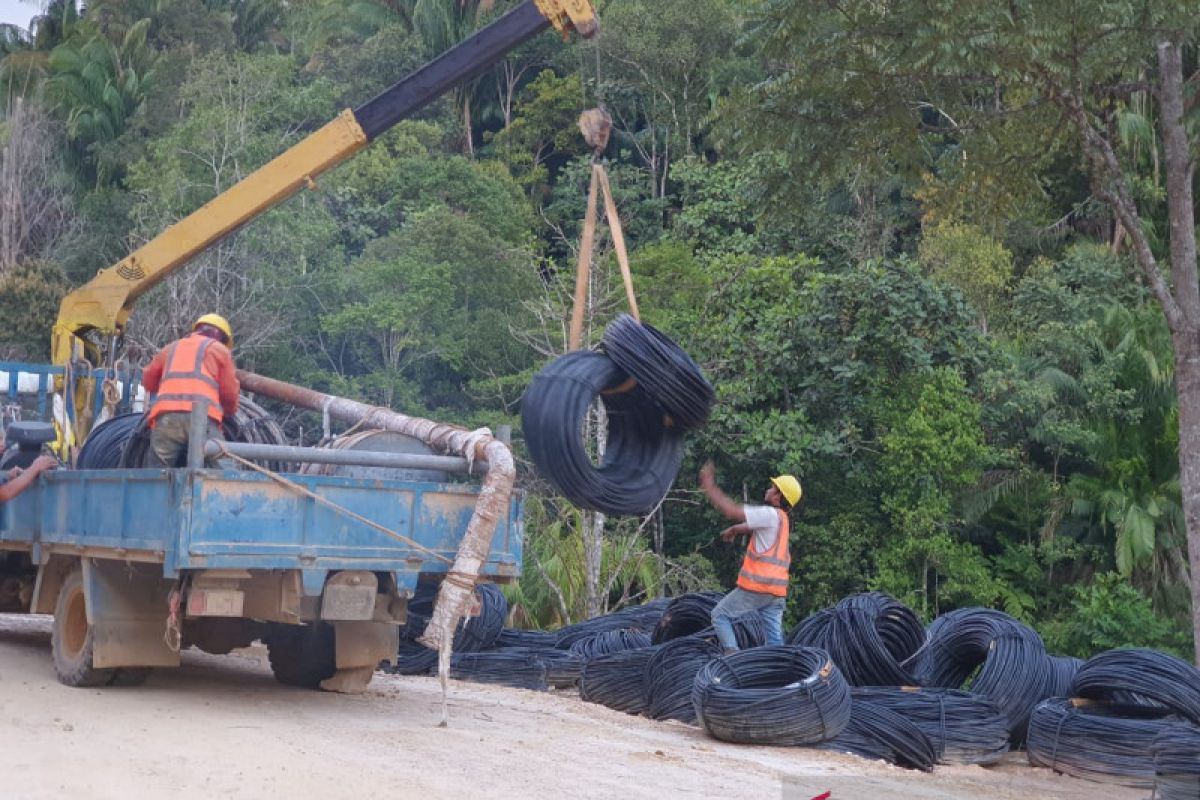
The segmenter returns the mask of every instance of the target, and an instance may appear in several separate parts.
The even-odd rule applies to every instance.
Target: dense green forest
[[[202,312],[219,311],[234,322],[240,365],[287,380],[456,423],[518,426],[521,390],[545,360],[563,351],[592,156],[575,126],[581,110],[603,104],[615,121],[605,157],[626,231],[642,317],[670,334],[702,364],[719,392],[712,422],[692,440],[677,487],[648,519],[609,519],[578,511],[549,493],[526,461],[519,482],[528,489],[526,574],[515,591],[519,623],[549,627],[659,592],[730,585],[740,553],[715,539],[722,525],[696,490],[696,467],[712,457],[725,490],[757,500],[770,473],[800,475],[806,496],[794,522],[790,620],[862,589],[886,590],[927,617],[967,604],[999,607],[1038,627],[1052,651],[1079,655],[1130,643],[1192,653],[1191,610],[1174,345],[1163,296],[1180,282],[1146,270],[1173,254],[1171,140],[1157,123],[1155,26],[1195,34],[1184,4],[927,2],[822,4],[791,0],[601,0],[599,36],[567,44],[546,33],[398,127],[308,190],[229,237],[140,301],[125,339],[126,358],[140,364]],[[53,0],[28,28],[0,28],[0,357],[45,360],[59,298],[315,129],[516,5],[508,0],[99,0]],[[600,235],[587,312],[590,343],[625,305],[608,235]],[[288,434],[312,439],[320,421],[289,415]],[[1112,152],[1124,181],[1096,179]],[[1182,40],[1183,62],[1195,70],[1194,38]]]

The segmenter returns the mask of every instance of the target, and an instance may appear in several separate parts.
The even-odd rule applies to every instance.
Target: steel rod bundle
[[[821,745],[821,749],[846,752],[873,760],[881,760],[903,767],[930,772],[937,761],[937,751],[925,733],[902,714],[882,705],[855,698],[851,705],[849,723],[839,735]]]
[[[660,720],[673,719],[690,724],[696,724],[695,710],[692,700],[692,687],[697,672],[709,661],[721,655],[721,648],[715,640],[692,636],[674,639],[663,644],[648,660],[645,671],[647,716]]]
[[[1031,718],[1026,746],[1029,762],[1080,778],[1149,789],[1154,783],[1155,770],[1151,747],[1156,737],[1179,719],[1165,709],[1142,706],[1121,706],[1080,699],[1051,698],[1038,705]]]
[[[1154,739],[1151,749],[1154,765],[1154,785],[1153,800],[1195,800],[1200,797],[1200,728],[1189,724],[1167,725]]]
[[[569,651],[579,656],[586,661],[599,656],[619,651],[643,648],[651,646],[650,634],[642,630],[625,628],[605,631],[597,633],[575,642],[570,646]]]
[[[851,704],[848,685],[826,652],[819,649],[784,645],[756,648],[709,661],[696,673],[692,695],[697,720],[713,738],[746,744],[807,745],[829,740],[841,733],[849,723]]]
[[[803,622],[789,635],[789,643],[827,650],[849,683],[858,686],[878,686],[909,685],[916,681],[900,664],[910,657],[921,645],[924,629],[915,613],[899,602],[881,593],[867,593],[847,597],[832,608],[819,612]]]
[[[660,644],[673,639],[698,633],[708,628],[711,624],[711,611],[724,595],[719,592],[706,591],[688,593],[673,598],[666,608],[653,632],[652,639],[653,643]]]
[[[603,337],[603,349],[615,363],[646,389],[647,393],[671,415],[675,424],[684,431],[698,428],[707,420],[715,397],[715,391],[693,360],[674,342],[652,326],[639,322],[627,314],[622,314],[607,327]]]
[[[647,663],[658,647],[646,647],[641,649],[620,651],[597,657],[585,663],[580,680],[580,696],[585,701],[601,704],[613,709],[636,715],[646,712],[645,672]]]
[[[1200,670],[1177,657],[1158,651],[1141,648],[1131,648],[1105,651],[1088,660],[1079,668],[1072,686],[1072,694],[1081,697],[1108,700],[1127,692],[1162,705],[1196,723],[1200,723]]]
[[[947,689],[866,687],[851,689],[855,709],[861,701],[885,708],[899,715],[922,731],[933,746],[939,763],[954,764],[990,764],[999,761],[1009,750],[1008,720],[1000,708],[986,698],[963,691]]]
[[[646,513],[655,507],[670,489],[678,472],[683,454],[681,431],[668,426],[660,409],[641,386],[627,384],[627,375],[604,354],[578,350],[553,360],[534,377],[522,400],[522,426],[529,452],[540,473],[563,495],[579,507],[616,515]],[[584,433],[589,412],[597,398],[603,405],[609,431],[601,465],[595,465],[588,451]]]

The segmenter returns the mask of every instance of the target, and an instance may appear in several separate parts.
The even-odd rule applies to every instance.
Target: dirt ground
[[[0,797],[12,800],[67,797],[108,798],[442,798],[740,798],[806,800],[829,790],[832,798],[969,798],[973,800],[1047,798],[1145,798],[1146,792],[1093,784],[1029,767],[1019,753],[999,767],[940,767],[930,775],[843,755],[805,749],[737,746],[720,743],[685,725],[637,718],[580,701],[574,693],[544,693],[452,682],[449,728],[439,728],[440,694],[436,679],[377,676],[364,696],[344,696],[287,688],[274,682],[261,647],[221,657],[186,651],[181,669],[157,671],[142,688],[71,689],[57,683],[49,656],[49,617],[0,616]]]

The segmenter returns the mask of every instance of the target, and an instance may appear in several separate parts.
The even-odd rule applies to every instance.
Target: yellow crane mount
[[[136,300],[208,247],[306,186],[315,187],[313,179],[361,150],[381,134],[460,83],[477,75],[534,36],[552,26],[566,37],[571,29],[588,38],[599,29],[591,0],[528,0],[357,108],[343,110],[339,116],[165,231],[63,298],[52,336],[52,362],[64,366],[85,359],[93,364],[112,362],[117,338],[123,332]],[[60,453],[65,456],[77,437],[82,438],[90,428],[89,409],[82,392],[65,380],[57,389],[66,391],[67,424],[60,425]],[[107,345],[102,353],[100,343],[107,338]]]

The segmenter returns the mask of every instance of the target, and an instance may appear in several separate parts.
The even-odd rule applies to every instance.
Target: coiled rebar
[[[819,649],[784,645],[760,647],[709,661],[697,672],[693,686],[692,699],[697,720],[713,738],[746,744],[809,745],[832,739],[849,725],[851,702],[848,684],[826,652]]]

